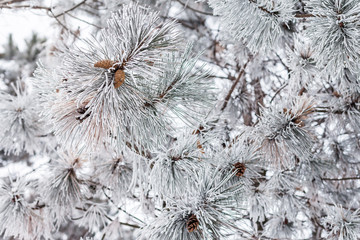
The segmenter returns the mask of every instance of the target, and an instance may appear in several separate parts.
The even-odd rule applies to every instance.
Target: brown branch
[[[260,114],[260,105],[263,106],[264,104],[264,100],[265,94],[262,89],[260,82],[260,78],[255,78],[252,82],[254,88],[255,100],[255,113],[258,117]]]
[[[339,181],[354,180],[360,180],[360,177],[346,177],[342,178],[321,178],[321,180],[330,181]]]
[[[51,9],[52,8],[41,6],[25,5],[0,5],[0,9],[4,8],[9,9],[18,9],[23,8],[27,9],[25,8],[34,9],[40,9],[50,11]]]
[[[78,35],[76,34],[65,26],[54,14],[51,8],[48,10],[49,12],[56,21],[66,30],[72,34],[75,38],[79,39]]]
[[[9,1],[1,1],[0,4],[10,4],[22,2],[27,1],[25,0],[11,0]]]
[[[275,51],[273,51],[279,60],[280,62],[284,67],[287,71],[288,73],[288,78],[290,78],[291,70],[283,60],[283,58],[281,58],[279,54]]]
[[[315,15],[307,13],[298,13],[294,15],[296,18],[304,18],[317,17]]]
[[[162,92],[164,93],[162,93],[157,97],[158,99],[158,101],[164,98],[169,92],[170,91],[172,90],[174,86],[174,85],[180,80],[176,78],[175,80],[174,78],[174,82],[173,80],[170,85]]]
[[[256,7],[262,11],[268,14],[274,16],[272,15],[278,16],[279,14],[277,11],[273,12],[270,11],[264,7],[257,5]],[[250,4],[251,3],[257,4],[257,1],[255,0],[249,0]]]
[[[243,75],[245,72],[246,67],[248,63],[249,63],[252,58],[249,58],[247,62],[244,65],[238,75],[238,76],[233,84],[224,100],[224,103],[221,109],[219,110],[222,111],[226,108],[232,94],[235,89],[237,84],[239,83],[240,79]]]
[[[280,92],[281,90],[285,88],[288,84],[287,82],[286,84],[285,84],[278,89],[275,93],[273,97],[271,98],[270,103],[272,103],[272,102],[275,98]]]

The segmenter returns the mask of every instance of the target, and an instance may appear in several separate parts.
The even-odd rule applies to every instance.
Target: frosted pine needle
[[[279,105],[268,108],[262,108],[260,120],[255,129],[255,140],[261,144],[261,150],[264,154],[264,158],[277,168],[279,167],[290,168],[294,166],[295,160],[297,158],[301,160],[308,160],[311,156],[311,150],[313,142],[306,130],[306,120],[313,111],[314,104],[312,99],[305,96],[295,98],[290,102],[290,106],[286,106],[286,102],[283,106]]]

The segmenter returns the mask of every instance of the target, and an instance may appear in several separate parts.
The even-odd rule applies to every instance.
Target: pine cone
[[[232,165],[234,166],[233,172],[236,171],[236,176],[240,177],[244,175],[246,168],[245,164],[243,163],[238,162]]]
[[[102,68],[107,69],[111,68],[113,66],[114,62],[115,61],[109,60],[101,60],[97,62],[94,65],[94,67]]]
[[[125,79],[125,73],[124,71],[119,69],[119,71],[118,69],[115,73],[114,80],[114,86],[116,90],[118,88],[124,83]]]
[[[196,230],[197,230],[198,226],[199,226],[199,222],[195,214],[191,214],[186,224],[186,225],[188,232],[192,232]]]

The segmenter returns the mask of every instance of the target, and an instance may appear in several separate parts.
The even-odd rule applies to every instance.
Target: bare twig
[[[306,18],[315,17],[315,15],[307,13],[298,13],[294,15],[296,18]]]
[[[213,16],[213,14],[211,13],[201,11],[191,7],[187,4],[183,3],[181,0],[177,0],[177,2],[178,2],[186,8],[187,8],[195,12],[206,15]]]
[[[233,92],[236,87],[236,86],[245,72],[246,67],[249,62],[250,62],[251,58],[249,58],[247,62],[244,65],[238,75],[238,76],[233,84],[230,89],[224,100],[224,103],[221,109],[219,110],[223,111],[227,106],[228,102],[229,101],[231,96]]]
[[[84,0],[79,3],[75,5],[69,9],[61,13],[54,16],[56,18],[57,18],[71,11],[72,11],[80,6],[86,2],[88,0]]]
[[[76,34],[65,26],[54,14],[51,8],[49,11],[49,12],[56,21],[66,30],[72,34],[75,38],[79,39],[78,35]]]
[[[95,27],[99,29],[103,28],[99,26],[89,22],[85,20],[79,18],[69,13],[66,14],[73,18],[79,21],[83,22],[87,24]]]
[[[124,222],[122,222],[118,221],[119,224],[122,225],[123,225],[135,228],[139,228],[141,227],[137,225]],[[77,207],[75,207],[75,209],[86,212],[87,210],[88,209]],[[104,216],[110,221],[111,221],[111,222],[115,220],[109,217],[109,216],[105,214]],[[84,217],[85,216],[81,216],[77,218],[71,218],[71,220],[78,220]],[[100,215],[100,213],[96,213],[99,215]]]
[[[287,82],[286,84],[285,84],[278,89],[275,93],[273,97],[271,98],[270,103],[272,103],[272,102],[275,98],[280,92],[281,90],[285,88],[288,84]]]
[[[0,9],[6,8],[7,9],[22,9],[20,8],[29,9],[40,9],[50,11],[51,9],[52,8],[42,6],[26,5],[0,5]]]
[[[321,178],[321,180],[330,181],[339,181],[354,180],[360,180],[360,177],[346,177],[342,178]]]
[[[120,207],[115,204],[115,202],[109,197],[111,196],[108,196],[104,190],[104,187],[102,190],[107,199],[119,210],[123,212],[131,217],[144,224],[146,223],[144,222],[140,219],[133,215],[129,213]]]

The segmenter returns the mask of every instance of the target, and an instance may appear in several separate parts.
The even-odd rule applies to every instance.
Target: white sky
[[[8,36],[11,33],[16,44],[18,44],[19,48],[23,49],[25,45],[24,39],[30,39],[32,32],[36,32],[40,37],[49,37],[54,33],[55,29],[50,25],[53,23],[53,19],[46,15],[46,12],[43,10],[18,10],[2,9],[0,12],[0,51],[4,50],[3,49],[3,44],[7,42]]]

